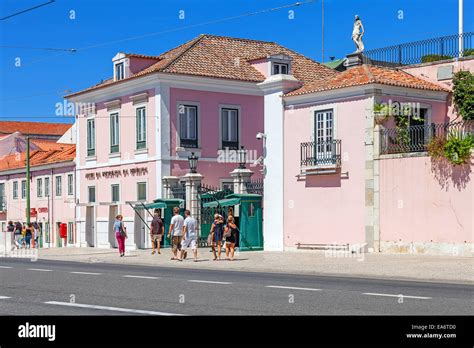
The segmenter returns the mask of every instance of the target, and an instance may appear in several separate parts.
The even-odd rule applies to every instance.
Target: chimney
[[[354,67],[362,65],[364,61],[363,56],[361,52],[355,52],[350,54],[349,54],[345,57],[347,58],[345,64],[346,68],[349,69],[353,68]]]

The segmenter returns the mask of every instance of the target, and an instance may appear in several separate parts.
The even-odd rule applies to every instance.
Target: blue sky
[[[110,77],[112,73],[111,59],[119,51],[156,55],[202,33],[257,39],[277,42],[321,62],[321,1],[218,23],[186,28],[201,23],[295,3],[296,0],[81,0],[57,0],[52,4],[0,21],[0,46],[18,46],[52,48],[75,48],[79,50],[75,53],[0,47],[0,120],[69,122],[73,120],[54,116],[56,103],[61,102],[65,90],[77,91]],[[325,12],[325,60],[331,56],[342,57],[354,50],[351,34],[354,15],[358,14],[362,19],[366,32],[364,39],[366,50],[395,44],[457,33],[457,0],[324,0]],[[50,1],[46,0],[2,0],[0,7],[0,17]],[[474,0],[465,0],[464,31],[474,31],[474,23],[468,14],[474,13]],[[171,32],[140,39],[111,43],[126,38],[165,31],[172,29],[178,29]],[[21,67],[15,67],[16,58],[21,58]],[[294,19],[289,18],[289,9],[294,10]],[[70,19],[70,10],[75,11],[75,19]],[[88,47],[101,43],[110,43],[92,48]],[[179,19],[180,11],[184,11],[184,19]],[[399,19],[399,11],[403,11],[403,19]]]

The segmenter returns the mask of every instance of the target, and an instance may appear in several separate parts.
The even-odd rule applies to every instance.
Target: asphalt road
[[[0,262],[0,315],[226,315],[471,315],[474,311],[473,292],[474,286],[470,285],[407,281],[353,278],[334,276],[311,276],[286,274],[187,269],[94,263],[86,263],[40,260],[33,262],[27,260],[2,258]]]

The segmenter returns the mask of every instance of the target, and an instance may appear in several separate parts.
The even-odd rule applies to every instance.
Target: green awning
[[[218,205],[222,207],[232,206],[240,204],[240,198],[225,198],[227,199],[222,199],[217,201],[213,200],[215,201],[204,202],[203,207],[205,207],[216,208]]]
[[[167,208],[167,207],[166,203],[162,202],[156,202],[154,203],[146,204],[145,207],[147,209],[154,209]]]

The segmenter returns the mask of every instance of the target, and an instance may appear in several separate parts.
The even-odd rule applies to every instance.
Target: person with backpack
[[[152,255],[154,255],[156,251],[154,250],[157,249],[158,254],[161,254],[160,247],[161,247],[160,242],[161,244],[162,237],[164,234],[164,226],[163,222],[161,218],[161,210],[159,209],[155,209],[154,214],[153,221],[152,219],[150,233],[152,245]]]
[[[235,223],[235,220],[233,216],[229,216],[227,220],[227,225],[225,228],[224,232],[224,236],[226,240],[226,260],[234,261],[234,258],[235,246],[237,241],[238,231],[238,229]],[[230,253],[230,257],[229,259],[229,255]]]
[[[120,255],[122,258],[125,254],[125,239],[129,237],[128,236],[126,232],[126,228],[123,223],[123,216],[121,215],[117,215],[116,218],[114,225],[114,232],[115,232],[118,243],[118,247]]]

